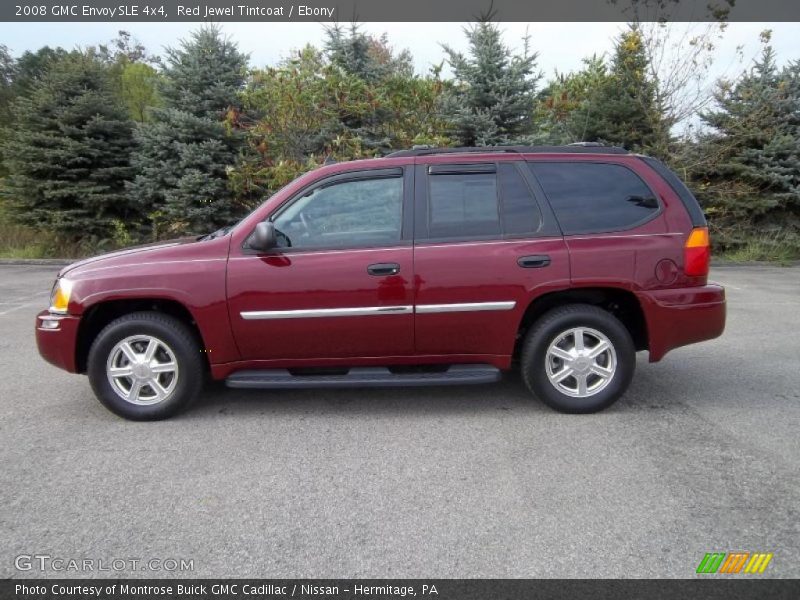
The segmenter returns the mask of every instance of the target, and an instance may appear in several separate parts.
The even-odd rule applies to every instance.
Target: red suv
[[[329,165],[307,173],[284,188],[236,225],[206,236],[129,249],[81,261],[62,269],[54,286],[50,308],[37,316],[36,333],[40,354],[66,371],[87,374],[95,394],[111,411],[130,419],[157,419],[171,416],[197,396],[207,375],[232,387],[268,389],[489,383],[518,363],[529,391],[553,408],[570,413],[594,412],[609,406],[626,391],[634,371],[637,351],[648,350],[650,362],[659,361],[670,349],[720,336],[725,324],[725,289],[707,281],[710,254],[707,226],[698,203],[682,182],[659,161],[611,147],[566,146],[409,150],[376,159]]]

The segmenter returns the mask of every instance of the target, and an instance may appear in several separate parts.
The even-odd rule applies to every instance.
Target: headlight
[[[50,312],[61,314],[66,314],[68,307],[73,284],[73,282],[65,278],[61,278],[56,281],[51,294]]]

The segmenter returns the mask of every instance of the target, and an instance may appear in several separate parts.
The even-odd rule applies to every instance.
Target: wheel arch
[[[519,357],[522,343],[529,328],[543,315],[550,310],[563,305],[579,303],[597,306],[607,311],[619,319],[630,333],[637,351],[650,349],[647,326],[643,309],[639,300],[633,292],[623,288],[606,286],[604,287],[589,287],[567,288],[546,293],[536,297],[530,301],[519,323],[514,353],[515,358]]]
[[[81,317],[76,342],[76,372],[85,373],[87,369],[87,362],[90,348],[99,333],[110,323],[116,319],[127,314],[144,311],[155,312],[172,316],[186,325],[194,335],[199,348],[206,348],[202,333],[194,316],[189,308],[177,300],[166,298],[140,297],[100,301],[86,308]],[[209,370],[209,363],[207,355],[203,352],[205,369]]]

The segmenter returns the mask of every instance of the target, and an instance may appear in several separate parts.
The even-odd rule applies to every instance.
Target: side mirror
[[[257,224],[252,238],[250,243],[250,247],[258,251],[264,252],[268,251],[277,246],[277,238],[275,230],[274,223],[270,221],[265,221]]]

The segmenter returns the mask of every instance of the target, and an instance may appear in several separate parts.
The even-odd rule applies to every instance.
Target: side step
[[[285,369],[246,370],[234,373],[226,379],[226,386],[233,388],[271,389],[341,388],[346,387],[395,387],[478,384],[497,382],[501,377],[500,370],[490,365],[482,364],[451,365],[447,370],[436,372],[394,373],[385,367],[354,367],[344,374],[326,374],[294,375]]]

